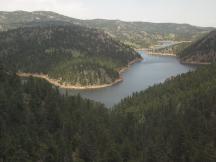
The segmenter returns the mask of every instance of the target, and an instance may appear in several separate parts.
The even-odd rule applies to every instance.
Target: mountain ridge
[[[25,26],[25,24],[34,21],[60,21],[64,22],[71,23],[92,28],[96,28],[104,31],[109,34],[114,38],[124,43],[129,45],[134,48],[140,48],[149,47],[154,44],[159,40],[179,40],[184,41],[189,40],[193,40],[197,39],[201,35],[207,33],[215,28],[208,27],[200,27],[187,24],[166,23],[162,23],[140,22],[141,21],[135,22],[130,22],[118,20],[92,19],[94,20],[82,20],[73,18],[66,16],[50,11],[44,11],[24,12],[20,11],[15,13],[11,12],[0,12],[0,30],[6,30],[16,28],[21,26]],[[15,21],[19,24],[14,24]]]
[[[51,14],[50,16],[56,15],[71,19],[85,21],[93,21],[91,20],[100,21],[110,21],[117,22],[134,23],[141,23],[158,24],[170,24],[183,25],[195,27],[202,28],[210,28],[212,29],[216,27],[206,26],[201,26],[188,23],[184,23],[170,22],[159,22],[143,21],[140,20],[136,21],[130,21],[118,19],[95,18],[91,19],[80,19],[76,18],[66,15],[53,11],[46,10],[48,11],[42,10],[29,11],[21,10],[15,10],[13,11],[0,11],[0,14],[5,13],[3,14],[18,13],[24,13],[28,14],[31,13],[37,15],[43,15],[47,13],[47,14]]]

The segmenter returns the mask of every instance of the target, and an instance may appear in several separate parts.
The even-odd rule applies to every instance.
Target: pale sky
[[[0,10],[5,11],[23,10],[28,11],[45,10],[54,11],[71,17],[85,19],[93,19],[97,18],[110,19],[118,19],[128,21],[137,21],[160,22],[187,23],[194,25],[203,26],[212,26],[216,27],[216,0],[0,0]]]

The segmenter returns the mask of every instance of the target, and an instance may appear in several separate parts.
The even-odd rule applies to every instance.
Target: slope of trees
[[[114,139],[112,132],[109,113],[107,109],[105,109],[103,105],[87,100],[82,99],[80,96],[69,97],[65,96],[60,96],[58,90],[54,88],[49,84],[42,80],[30,78],[30,79],[21,81],[14,75],[16,74],[5,72],[1,67],[0,74],[0,161],[5,162],[67,162],[114,161],[121,161],[120,151]]]
[[[132,49],[114,40],[106,34],[97,30],[74,25],[60,25],[51,23],[41,23],[41,25],[36,27],[22,28],[0,33],[0,57],[8,68],[12,69],[14,68],[18,71],[32,73],[41,73],[49,75],[51,78],[60,80],[71,84],[94,85],[106,84],[111,83],[119,77],[117,69],[127,65],[132,60],[142,58]]]
[[[114,109],[116,112],[125,116],[131,115],[136,120],[133,131],[139,133],[140,146],[143,154],[143,160],[139,160],[145,162],[153,161],[162,162],[166,161],[181,162],[214,162],[216,159],[216,138],[215,140],[216,129],[215,125],[216,121],[216,65],[211,65],[211,66],[200,68],[195,72],[191,72],[187,74],[180,75],[173,79],[168,80],[163,84],[157,85],[150,88],[146,91],[140,93],[136,93],[132,96],[125,99]],[[135,128],[139,125],[138,129]]]
[[[181,50],[178,54],[180,57],[182,61],[182,62],[187,63],[211,63],[216,61],[216,31],[213,31],[206,35],[197,41],[196,41],[191,45],[187,47],[187,48],[182,51]]]
[[[125,99],[113,109],[107,109],[102,105],[89,100],[83,99],[79,96],[69,97],[60,95],[57,89],[44,81],[32,78],[25,80],[21,80],[10,72],[6,72],[1,67],[0,74],[0,160],[4,162],[29,162],[33,161],[50,162],[113,162],[162,162],[166,161],[177,162],[215,162],[216,158],[216,138],[215,140],[216,128],[216,65],[212,65],[177,77],[162,84],[150,88],[146,91],[139,93]]]

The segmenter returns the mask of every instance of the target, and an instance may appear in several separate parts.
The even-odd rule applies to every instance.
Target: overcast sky
[[[216,0],[0,0],[0,10],[5,11],[24,10],[29,11],[44,10],[48,10],[57,12],[71,17],[85,19],[101,18],[110,19],[119,19],[129,21],[138,21],[161,22],[166,22],[187,23],[195,25],[204,26],[212,26],[216,27]]]

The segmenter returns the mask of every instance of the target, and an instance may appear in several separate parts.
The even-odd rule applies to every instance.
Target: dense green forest
[[[198,27],[186,24],[162,23],[137,22],[126,22],[118,20],[104,20],[100,19],[92,20],[84,20],[76,19],[61,15],[53,12],[45,11],[27,12],[23,11],[9,12],[5,12],[1,11],[0,14],[0,31],[26,26],[35,25],[34,21],[35,22],[57,21],[61,21],[65,23],[72,23],[93,28],[96,28],[104,31],[116,39],[135,48],[140,48],[149,47],[155,44],[160,40],[189,41],[195,40],[202,35],[211,31],[213,28]]]
[[[216,161],[216,138],[215,140],[216,129],[216,65],[211,65],[209,66],[200,68],[196,71],[180,75],[173,79],[174,78],[168,80],[162,84],[154,86],[145,91],[139,93],[135,93],[134,95],[123,100],[114,110],[124,116],[130,115],[136,122],[129,132],[137,132],[133,134],[141,133],[137,137],[142,151],[143,159],[139,161],[148,162],[163,162],[167,161],[176,162],[212,162]]]
[[[60,96],[58,90],[46,82],[42,80],[30,78],[31,79],[20,81],[14,73],[5,72],[1,67],[0,74],[0,162],[48,162],[70,162],[74,161],[78,162],[105,161],[113,160],[119,157],[116,145],[111,132],[111,126],[109,120],[109,114],[107,109],[105,109],[103,105],[87,100],[82,99],[80,96],[70,97],[64,96]]]
[[[0,161],[7,162],[32,162],[36,161],[45,162],[130,162],[162,162],[166,161],[175,162],[215,162],[216,158],[216,141],[215,137],[216,131],[216,102],[216,65],[212,65],[200,68],[197,71],[186,74],[180,75],[173,79],[168,80],[163,84],[154,86],[143,92],[136,93],[132,96],[125,99],[118,105],[111,109],[107,109],[99,103],[84,99],[79,96],[70,97],[60,95],[57,89],[43,80],[30,78],[25,80],[20,80],[14,73],[6,71],[1,66],[0,71]]]
[[[4,64],[10,69],[16,69],[17,71],[31,73],[41,73],[46,74],[51,78],[60,80],[60,81],[76,85],[77,84],[84,86],[89,85],[94,85],[109,84],[119,78],[118,69],[128,65],[128,63],[136,59],[141,59],[141,56],[129,47],[115,40],[103,32],[99,31],[96,29],[92,29],[75,25],[60,25],[51,23],[39,23],[42,25],[35,27],[31,27],[21,28],[0,33],[0,57]]]
[[[178,53],[183,63],[211,63],[216,61],[216,31],[213,31],[211,32],[200,39],[196,41],[186,48]]]

